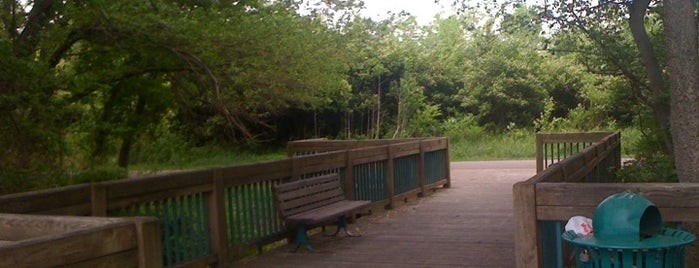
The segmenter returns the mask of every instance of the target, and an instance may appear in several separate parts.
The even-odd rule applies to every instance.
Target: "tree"
[[[293,108],[310,110],[331,106],[334,97],[349,89],[344,78],[347,65],[338,35],[320,22],[296,14],[291,1],[191,1],[161,0],[142,2],[114,1],[37,1],[0,1],[0,87],[0,147],[7,148],[0,153],[0,177],[15,184],[1,191],[15,191],[64,184],[59,180],[68,173],[101,165],[128,166],[133,147],[147,134],[156,137],[163,131],[195,134],[188,137],[196,143],[218,141],[232,143],[271,136],[273,117]],[[44,182],[33,178],[51,178]]]

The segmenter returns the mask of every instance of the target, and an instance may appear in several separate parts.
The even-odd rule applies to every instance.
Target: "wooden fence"
[[[9,213],[54,215],[136,217],[145,216],[158,218],[161,224],[161,235],[162,254],[153,258],[161,258],[164,266],[198,267],[209,266],[223,266],[234,256],[286,238],[288,234],[284,225],[279,219],[272,194],[272,185],[315,175],[336,172],[340,173],[349,199],[368,199],[374,201],[374,207],[391,207],[398,202],[403,202],[409,197],[421,195],[436,187],[448,187],[450,182],[448,142],[446,138],[424,139],[392,140],[368,142],[315,140],[289,143],[295,156],[283,160],[152,176],[142,178],[80,185],[35,192],[8,195],[0,197],[0,212]]]
[[[155,218],[108,218],[4,214],[0,214],[0,267],[56,267],[60,266],[81,267],[162,267],[162,258],[151,258],[152,255],[159,256],[161,252],[159,224]]]
[[[617,183],[612,169],[620,168],[620,133],[605,133],[577,134],[540,134],[541,142],[537,136],[537,145],[544,155],[553,155],[558,159],[556,150],[564,145],[543,145],[545,140],[566,144],[565,148],[576,147],[579,142],[582,149],[578,153],[570,154],[551,164],[537,163],[537,166],[549,166],[528,180],[515,184],[513,188],[515,227],[515,247],[517,267],[569,267],[573,260],[567,245],[562,243],[560,236],[563,231],[562,226],[570,217],[579,215],[591,218],[597,205],[610,195],[621,192],[631,192],[641,194],[658,206],[664,221],[675,222],[699,222],[699,185],[684,183]],[[552,137],[556,139],[546,139]],[[549,151],[554,148],[554,152]]]

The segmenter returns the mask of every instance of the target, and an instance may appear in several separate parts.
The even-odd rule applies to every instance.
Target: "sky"
[[[438,1],[441,3],[437,3],[433,0],[364,0],[365,9],[361,11],[362,16],[369,17],[376,20],[380,20],[388,18],[387,12],[390,11],[394,13],[398,13],[403,10],[416,17],[418,24],[423,25],[428,25],[433,20],[434,16],[440,13],[440,12],[447,16],[456,12],[450,8],[450,3],[453,1]]]

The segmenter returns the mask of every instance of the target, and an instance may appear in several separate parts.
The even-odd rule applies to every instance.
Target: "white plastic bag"
[[[584,236],[593,234],[593,228],[592,219],[587,218],[583,216],[574,216],[570,218],[565,226],[565,231],[573,230],[576,234]]]

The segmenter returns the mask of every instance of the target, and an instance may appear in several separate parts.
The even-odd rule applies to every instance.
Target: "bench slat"
[[[293,215],[325,206],[331,205],[338,202],[345,200],[343,196],[334,196],[331,198],[317,201],[313,203],[308,203],[307,200],[295,200],[298,202],[294,202],[295,205],[288,204],[283,210],[284,211],[283,216]]]
[[[335,180],[339,181],[339,175],[335,173],[336,174],[329,174],[311,178],[307,179],[304,179],[287,183],[276,185],[275,188],[279,193],[283,193],[292,190],[307,187],[314,184],[320,184],[335,181]]]
[[[338,183],[332,183],[328,182],[323,184],[313,185],[307,187],[296,189],[292,191],[278,192],[278,197],[281,201],[286,202],[290,200],[302,199],[319,193],[328,193],[332,192],[337,195],[343,195],[341,187]]]
[[[367,206],[372,202],[368,201],[356,201],[344,200],[330,205],[289,216],[286,220],[291,223],[302,223],[312,225],[334,220],[343,215],[348,216],[355,211]]]

